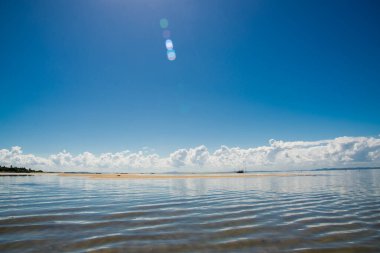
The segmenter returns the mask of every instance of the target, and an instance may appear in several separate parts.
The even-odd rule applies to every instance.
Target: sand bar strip
[[[307,173],[260,173],[262,174],[256,173],[223,173],[201,174],[122,174],[115,174],[117,173],[110,174],[74,173],[60,173],[59,176],[72,177],[85,177],[95,179],[177,179],[200,178],[240,178],[263,177],[279,177],[302,176],[316,176],[315,174]]]

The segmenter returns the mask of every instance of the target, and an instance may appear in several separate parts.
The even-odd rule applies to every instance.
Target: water
[[[380,170],[342,171],[319,172],[312,176],[240,178],[132,180],[106,180],[48,175],[25,177],[0,177],[0,252],[203,252],[380,252]]]

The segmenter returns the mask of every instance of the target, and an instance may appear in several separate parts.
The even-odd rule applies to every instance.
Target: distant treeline
[[[2,166],[0,166],[0,172],[4,172],[21,173],[35,173],[44,172],[41,170],[33,170],[29,168],[30,169],[27,169],[23,167],[14,167],[11,165],[10,167]]]

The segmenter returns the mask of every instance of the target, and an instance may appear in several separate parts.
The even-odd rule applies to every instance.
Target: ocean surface
[[[134,180],[110,179],[90,179],[82,177],[64,177],[56,175],[45,175],[8,177],[0,176],[0,252],[218,252],[380,252],[380,170],[350,170],[348,171],[326,171],[314,172],[309,176],[196,179],[156,179]]]

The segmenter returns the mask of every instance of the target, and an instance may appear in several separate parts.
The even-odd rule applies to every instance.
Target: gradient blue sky
[[[0,6],[0,149],[17,145],[22,146],[25,151],[37,154],[48,154],[66,149],[74,153],[89,151],[96,153],[117,151],[126,149],[137,150],[145,146],[152,148],[159,154],[166,154],[179,148],[187,148],[203,144],[212,149],[222,145],[248,147],[263,145],[271,138],[283,140],[315,140],[345,136],[371,136],[380,134],[380,5],[378,1],[294,1],[213,1],[159,1],[147,0],[125,1],[100,0],[76,1],[2,1]],[[164,41],[159,23],[161,18],[168,18],[177,57],[173,62],[167,61]]]

